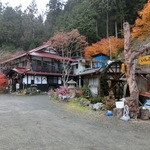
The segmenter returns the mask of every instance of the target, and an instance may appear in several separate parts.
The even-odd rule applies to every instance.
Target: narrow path
[[[94,115],[89,117],[83,117],[83,113],[82,115],[74,113],[71,109],[67,109],[63,104],[58,104],[54,102],[48,100],[48,96],[22,96],[4,95],[0,95],[0,150],[150,150],[150,123],[142,121],[134,121],[124,122],[113,117],[107,117],[102,115],[96,120]]]

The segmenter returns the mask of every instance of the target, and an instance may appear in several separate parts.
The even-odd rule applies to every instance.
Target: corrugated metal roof
[[[80,75],[93,74],[91,73],[101,72],[103,69],[103,67],[99,67],[99,68],[90,69],[86,70],[79,74]]]
[[[60,56],[53,54],[45,53],[33,52],[31,53],[30,54],[30,55],[37,56],[45,57],[58,59],[61,60],[66,60],[70,61],[75,62],[76,60],[69,58]]]

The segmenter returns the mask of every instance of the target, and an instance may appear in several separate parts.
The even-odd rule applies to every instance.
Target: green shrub
[[[97,96],[95,97],[91,97],[90,100],[92,104],[99,103],[97,102],[101,102],[106,98],[98,96]]]
[[[89,87],[85,86],[81,87],[80,88],[76,90],[76,97],[82,97],[87,98],[91,97],[91,93]]]

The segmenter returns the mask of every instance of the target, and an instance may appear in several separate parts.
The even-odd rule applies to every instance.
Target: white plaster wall
[[[62,80],[60,76],[58,79],[58,84],[62,84]]]
[[[42,84],[47,84],[47,77],[46,76],[42,76]]]
[[[24,76],[23,81],[24,84],[27,84],[27,76]]]
[[[47,84],[47,77],[46,76],[42,76],[42,79],[41,76],[34,76],[36,77],[32,76],[28,76],[28,83],[27,82],[27,77],[26,75],[23,79],[23,83],[25,84],[31,84],[31,80],[34,80],[34,84]]]
[[[42,82],[41,76],[35,76],[34,84],[41,84]]]
[[[74,74],[78,75],[84,71],[85,69],[85,65],[84,67],[80,61],[78,61],[78,67],[77,69],[75,64],[73,67]]]

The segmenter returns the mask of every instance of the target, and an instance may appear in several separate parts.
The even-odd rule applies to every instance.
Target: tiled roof
[[[43,45],[41,46],[40,46],[34,49],[32,49],[19,55],[20,56],[13,57],[5,61],[1,62],[0,63],[1,64],[5,63],[10,61],[24,56],[30,53],[38,51],[44,48],[50,47],[47,45]]]
[[[69,58],[60,56],[53,54],[45,53],[34,52],[30,53],[30,55],[37,56],[45,57],[58,59],[61,60],[65,60],[72,61],[72,62],[76,61],[76,60]]]
[[[49,75],[60,76],[63,74],[57,73],[50,73],[42,72],[38,72],[32,71],[28,69],[18,67],[11,70],[14,71],[20,74],[27,74],[40,75]],[[71,76],[75,76],[77,75],[71,74],[69,75]]]
[[[76,60],[69,58],[56,55],[47,53],[39,53],[38,51],[43,49],[49,47],[49,45],[43,45],[34,49],[32,49],[19,55],[20,56],[13,57],[5,61],[1,62],[0,63],[1,64],[3,64],[12,60],[14,60],[27,55],[39,56],[44,57],[53,58],[61,60],[64,60],[73,61],[71,62],[75,61],[76,61]]]

